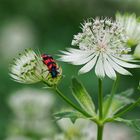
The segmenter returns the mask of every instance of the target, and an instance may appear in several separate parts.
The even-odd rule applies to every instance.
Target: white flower
[[[82,127],[83,128],[87,125],[89,121],[85,121],[84,119],[79,119],[73,124],[70,119],[66,118],[64,118],[58,121],[57,122],[58,126],[65,132],[68,133],[72,133],[72,132],[77,134],[79,131],[80,128],[82,131]]]
[[[51,120],[51,116],[50,116],[52,108],[53,108],[54,104],[54,96],[49,92],[46,93],[45,91],[39,90],[32,88],[24,88],[13,93],[10,97],[8,101],[8,103],[13,112],[14,116],[14,117],[11,122],[9,127],[10,131],[9,133],[16,134],[18,134],[14,132],[20,131],[22,134],[20,135],[24,135],[26,133],[31,132],[40,136],[45,136],[49,134],[52,134],[55,129],[55,128],[52,121]]]
[[[119,13],[116,14],[116,19],[124,28],[128,37],[127,43],[129,44],[127,45],[133,46],[138,44],[139,42],[140,44],[140,22],[138,22],[138,20],[135,14],[126,14],[122,15]]]
[[[51,75],[51,74],[48,69],[47,65],[44,64],[42,60],[41,55],[37,55],[32,49],[27,49],[29,50],[25,50],[25,51],[22,55],[21,53],[18,59],[17,57],[14,61],[14,64],[11,66],[10,73],[11,71],[10,76],[16,81],[22,83],[30,84],[39,82],[41,81],[48,84],[50,86],[57,84],[58,82],[61,78],[62,71],[60,67],[59,70],[60,70],[58,76],[54,78]]]
[[[126,41],[126,36],[122,27],[118,22],[113,22],[109,19],[101,19],[101,20],[97,18],[90,21],[86,22],[82,25],[82,33],[78,33],[78,35],[75,35],[73,41],[72,40],[72,45],[80,47],[76,49],[74,48],[68,48],[67,51],[62,51],[63,55],[60,55],[60,60],[65,62],[69,62],[75,65],[85,65],[80,69],[79,74],[90,72],[88,71],[92,70],[94,66],[96,75],[100,78],[104,78],[105,76],[106,75],[112,79],[116,79],[116,72],[117,72],[123,75],[130,75],[132,74],[125,69],[126,68],[135,68],[140,67],[139,65],[128,63],[134,61],[132,55],[127,55],[127,53],[131,51],[130,48],[125,47]]]
[[[96,124],[92,123],[91,122],[91,121],[84,120],[82,119],[78,119],[73,125],[72,122],[68,119],[62,119],[57,122],[60,127],[63,131],[63,133],[67,135],[73,140],[96,140],[97,138],[97,128]],[[112,123],[105,125],[103,139],[106,140],[135,140],[136,136],[137,137],[133,130],[123,125],[116,124]],[[67,140],[66,137],[65,140]]]
[[[112,124],[109,124],[105,125],[103,139],[106,140],[135,140],[137,136],[136,135],[133,130],[123,125],[121,125],[110,123]],[[83,136],[83,140],[96,140],[97,138],[97,133],[96,135],[97,129],[97,128],[94,124],[88,123],[90,124],[86,127],[84,129],[82,132]]]
[[[64,140],[70,139],[73,140],[84,140],[82,139],[83,135],[82,130],[83,132],[88,125],[89,123],[89,121],[82,119],[75,120],[77,121],[73,124],[69,118],[64,118],[58,121],[57,122],[58,126],[60,127],[63,132],[64,136],[65,134],[65,139],[61,139]]]
[[[17,117],[21,119],[25,119],[26,118],[35,120],[44,118],[45,115],[50,114],[50,110],[52,107],[54,103],[54,98],[52,94],[50,93],[43,92],[43,91],[32,88],[25,88],[20,90],[19,90],[15,92],[15,93],[10,96],[9,100],[9,104],[12,109]]]

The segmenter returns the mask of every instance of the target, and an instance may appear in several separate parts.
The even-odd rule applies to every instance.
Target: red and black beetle
[[[52,78],[58,77],[56,76],[59,74],[58,69],[58,67],[55,61],[51,55],[43,54],[41,56],[43,60],[43,63],[47,66],[49,71],[51,74]]]

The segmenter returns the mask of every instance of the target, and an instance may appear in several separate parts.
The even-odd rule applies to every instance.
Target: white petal
[[[13,79],[17,80],[21,79],[19,77],[11,73],[9,74]]]
[[[105,74],[103,66],[103,60],[102,56],[103,58],[102,54],[100,54],[97,62],[95,68],[95,72],[98,77],[102,79],[103,78],[105,77]]]
[[[97,53],[96,56],[90,61],[79,70],[79,74],[82,74],[90,71],[94,66],[96,62],[98,55]]]
[[[78,59],[72,62],[72,64],[77,65],[81,65],[86,63],[92,60],[93,57],[95,57],[95,53],[91,55],[86,58]]]
[[[133,64],[129,63],[126,62],[116,58],[110,55],[110,58],[114,61],[119,65],[123,67],[130,68],[140,68],[140,65]]]
[[[71,48],[66,49],[71,53],[79,54],[84,53],[82,54],[87,54],[91,52],[92,51],[87,50],[83,50]]]
[[[113,56],[123,61],[130,62],[140,62],[140,60],[133,59],[135,58],[131,55],[127,54],[123,55],[120,57]]]
[[[94,51],[86,51],[74,49],[70,50],[72,52],[63,52],[65,51],[61,52],[65,54],[64,55],[60,55],[60,60],[59,58],[60,61],[69,62],[75,65],[79,65],[84,64],[91,60],[95,55],[93,52]]]
[[[116,79],[116,74],[114,70],[110,64],[107,59],[104,61],[104,68],[106,75],[110,78],[114,80]]]
[[[114,70],[123,75],[133,75],[131,73],[122,67],[120,66],[111,59],[108,57],[107,58],[110,64],[113,68]]]

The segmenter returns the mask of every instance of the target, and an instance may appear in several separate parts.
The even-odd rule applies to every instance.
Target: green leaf
[[[75,78],[73,78],[72,81],[72,91],[73,95],[77,101],[84,110],[85,111],[89,114],[91,115],[95,115],[96,114],[95,111],[95,107],[91,97],[90,96],[82,84]]]
[[[57,120],[59,120],[63,118],[69,118],[74,124],[75,122],[78,118],[85,118],[85,116],[78,112],[74,111],[62,111],[64,112],[55,113],[54,116],[56,119]]]
[[[132,99],[130,99],[130,97],[133,93],[133,89],[129,89],[125,91],[118,94],[113,97],[112,102],[112,103],[108,112],[106,116],[107,117],[111,117],[119,111],[128,105],[134,102],[134,100]],[[108,94],[104,101],[103,106],[103,108],[104,106],[103,111],[104,116],[106,112],[105,113],[107,106],[108,108],[108,103],[110,98],[110,94],[109,96]]]
[[[117,122],[125,123],[127,126],[131,127],[137,131],[138,132],[140,132],[140,119],[133,120],[129,120],[121,118],[115,118],[114,120]]]

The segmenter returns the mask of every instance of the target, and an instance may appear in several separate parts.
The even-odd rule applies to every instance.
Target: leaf
[[[84,118],[86,117],[81,114],[81,113],[74,111],[62,111],[64,112],[55,113],[54,116],[56,119],[57,120],[59,120],[63,118],[69,118],[74,124],[75,122],[78,118]]]
[[[128,105],[134,102],[134,100],[132,99],[130,99],[130,97],[133,93],[133,89],[129,89],[125,91],[120,93],[120,94],[115,95],[112,100],[112,103],[106,116],[107,117],[111,117],[119,111]],[[108,108],[108,103],[110,98],[110,94],[109,96],[108,94],[104,101],[103,106],[103,108],[104,106],[103,111],[104,116],[106,112],[105,113],[107,106]]]
[[[84,110],[85,111],[89,114],[91,115],[95,115],[96,114],[95,111],[95,107],[91,97],[90,96],[82,84],[75,78],[73,78],[72,81],[72,91],[73,95],[77,101]]]
[[[120,122],[124,123],[128,126],[133,128],[134,129],[136,130],[134,131],[140,132],[140,119],[133,120],[129,120],[121,118],[115,118],[114,120],[118,122]]]

